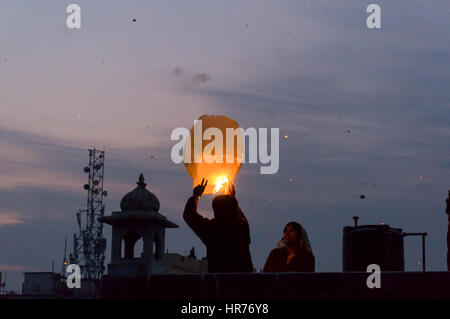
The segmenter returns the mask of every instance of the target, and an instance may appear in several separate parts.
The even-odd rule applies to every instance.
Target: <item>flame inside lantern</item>
[[[227,176],[218,176],[216,182],[215,187],[213,191],[213,194],[215,194],[222,190],[226,192],[227,192],[228,185],[229,182]]]

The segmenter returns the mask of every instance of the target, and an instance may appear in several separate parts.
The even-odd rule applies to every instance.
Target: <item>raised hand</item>
[[[197,185],[194,189],[193,191],[193,195],[196,197],[198,197],[202,196],[205,189],[207,185],[208,181],[204,179],[203,178],[201,184]]]
[[[233,183],[232,185],[231,181],[229,184],[228,182],[228,187],[227,194],[232,196],[235,197],[236,193],[235,187]]]

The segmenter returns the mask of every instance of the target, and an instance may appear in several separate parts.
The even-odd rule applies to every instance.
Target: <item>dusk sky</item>
[[[193,121],[204,114],[225,115],[235,120],[242,128],[280,128],[280,169],[276,175],[260,175],[260,164],[244,164],[236,180],[237,199],[250,224],[252,242],[250,248],[255,269],[261,269],[271,249],[275,248],[286,222],[297,221],[307,230],[316,259],[316,272],[342,272],[342,228],[353,224],[352,216],[360,216],[359,224],[385,224],[411,232],[427,232],[427,271],[446,270],[446,229],[445,199],[450,185],[449,2],[439,0],[381,1],[328,0],[188,1],[99,1],[1,0],[0,5],[0,271],[7,274],[7,288],[20,291],[24,271],[50,271],[53,259],[57,273],[61,270],[65,237],[72,251],[72,235],[77,229],[75,213],[86,204],[86,192],[82,189],[87,180],[82,168],[87,165],[89,148],[106,149],[105,188],[110,193],[105,202],[107,215],[119,210],[120,199],[134,188],[140,172],[145,175],[148,189],[162,202],[160,212],[181,227],[166,231],[166,249],[185,255],[195,246],[198,258],[206,255],[205,247],[181,218],[185,203],[192,193],[192,180],[183,166],[171,162],[171,131],[178,127],[192,128]],[[408,236],[405,240],[405,270],[421,271],[421,239]],[[81,6],[81,29],[68,29],[66,8],[71,2]],[[372,2],[381,6],[381,29],[368,29],[366,8]],[[200,213],[212,218],[212,195],[200,199]],[[104,232],[108,241],[106,262],[110,262],[111,227],[105,224]]]

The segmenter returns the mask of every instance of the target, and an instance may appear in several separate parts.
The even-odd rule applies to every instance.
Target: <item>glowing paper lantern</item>
[[[193,188],[201,183],[202,179],[208,180],[208,184],[205,190],[204,194],[214,194],[226,192],[230,183],[234,183],[234,179],[240,170],[244,157],[244,142],[241,129],[235,121],[225,116],[202,115],[190,130],[190,138],[186,140],[184,155],[184,161],[186,169],[193,180]]]

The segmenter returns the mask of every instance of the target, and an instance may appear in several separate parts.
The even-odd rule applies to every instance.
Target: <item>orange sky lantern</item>
[[[234,179],[240,170],[244,156],[244,142],[241,130],[235,130],[240,127],[235,121],[225,116],[203,115],[190,130],[190,138],[186,141],[191,145],[186,145],[184,155],[185,168],[193,180],[193,188],[201,183],[202,179],[208,180],[208,184],[205,190],[204,194],[215,194],[226,193],[230,182],[234,184]],[[235,134],[231,135],[233,131]]]

